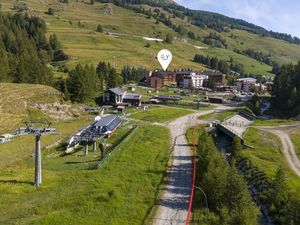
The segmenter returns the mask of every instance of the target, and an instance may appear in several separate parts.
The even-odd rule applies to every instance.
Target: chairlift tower
[[[45,128],[49,128],[50,127],[52,123],[48,122],[25,122],[27,129],[34,133],[35,137],[35,180],[34,185],[38,187],[42,184],[42,174],[41,155],[41,146],[40,139],[41,141],[42,132]],[[38,127],[32,128],[35,126],[40,126]]]
[[[99,138],[99,135],[95,134],[92,132],[88,132],[84,134],[80,137],[82,143],[83,141],[84,145],[84,155],[87,156],[88,154],[88,144],[92,142],[93,144],[93,152],[96,152],[97,146],[96,142]]]

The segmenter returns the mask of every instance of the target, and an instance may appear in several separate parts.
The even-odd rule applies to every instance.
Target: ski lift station
[[[115,115],[109,115],[102,117],[98,116],[95,118],[96,120],[95,122],[89,125],[83,129],[73,136],[72,136],[70,140],[66,151],[67,153],[72,151],[80,144],[85,144],[88,142],[92,143],[96,142],[96,140],[101,138],[108,137],[113,134],[113,133],[116,129],[121,123],[122,121],[120,117]]]
[[[118,126],[121,122],[121,118],[117,116],[111,115],[109,115],[102,118],[93,124],[94,129],[96,129],[96,133],[106,136],[110,136],[113,132]]]

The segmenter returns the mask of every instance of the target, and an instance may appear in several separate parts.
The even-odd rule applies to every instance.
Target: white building
[[[194,88],[198,89],[202,87],[203,87],[205,80],[208,80],[208,75],[199,74],[193,73],[191,73],[190,76],[184,78],[183,83],[183,87],[185,88],[189,88],[191,82]]]
[[[249,92],[251,88],[255,86],[257,80],[253,78],[249,77],[247,78],[243,78],[237,79],[237,80],[236,84],[237,88],[238,91]]]

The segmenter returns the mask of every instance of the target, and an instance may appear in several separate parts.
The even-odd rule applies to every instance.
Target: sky
[[[278,32],[286,33],[290,34],[294,36],[300,37],[300,0],[173,0],[177,3],[191,9],[205,10],[206,11],[216,12],[230,17],[242,19],[246,21],[263,27],[268,30],[272,30]]]

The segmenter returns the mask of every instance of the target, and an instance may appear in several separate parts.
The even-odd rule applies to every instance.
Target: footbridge
[[[217,121],[213,123],[215,127],[228,135],[233,138],[237,136],[242,140],[243,140],[243,136],[249,126],[253,121],[256,117],[256,116],[245,111],[239,111],[238,113],[226,120],[222,122]]]

